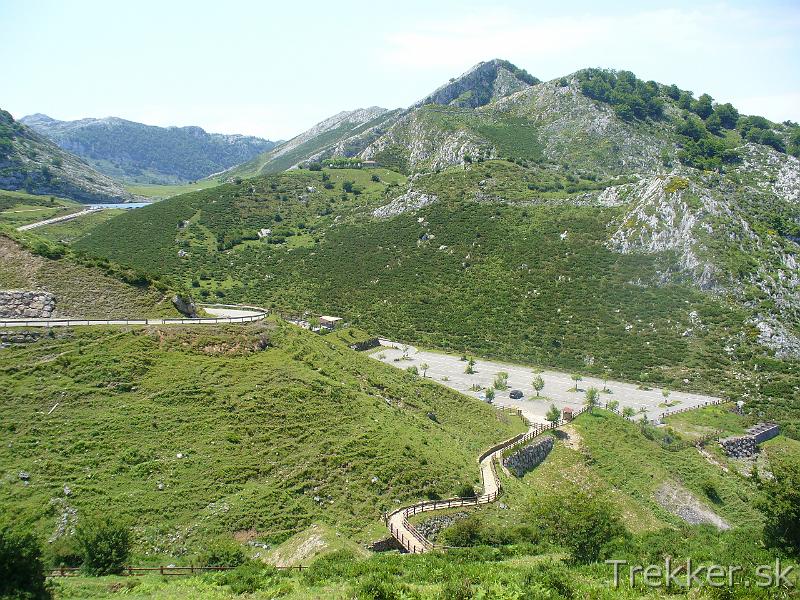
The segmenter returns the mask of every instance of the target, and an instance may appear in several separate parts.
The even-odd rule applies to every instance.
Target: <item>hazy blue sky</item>
[[[199,125],[210,131],[254,134],[274,138],[288,138],[336,112],[374,104],[391,108],[408,105],[480,60],[506,58],[542,79],[551,79],[591,65],[631,70],[643,78],[681,86],[775,120],[800,120],[800,1],[727,2],[513,1],[495,3],[404,0],[400,2],[296,1],[292,2],[103,0],[99,1],[0,0],[0,56],[4,58],[0,105],[17,117],[39,111],[61,119],[114,115],[156,125]]]

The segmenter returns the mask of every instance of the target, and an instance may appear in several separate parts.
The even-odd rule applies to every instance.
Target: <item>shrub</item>
[[[84,571],[92,575],[104,575],[121,573],[129,555],[131,539],[128,527],[112,515],[103,517],[86,518],[80,522],[76,530],[75,539],[82,553]]]
[[[267,587],[272,583],[277,571],[274,567],[258,561],[248,561],[241,564],[234,569],[226,572],[220,579],[220,583],[224,585],[228,585],[233,593],[238,594],[252,594]]]
[[[74,536],[63,536],[48,545],[45,551],[46,562],[51,568],[66,567],[80,567],[83,561],[83,556],[81,548]]]
[[[50,593],[46,585],[45,575],[40,546],[32,534],[15,531],[4,524],[0,524],[0,598],[17,598],[27,600],[34,600],[50,598]]]
[[[402,586],[390,580],[389,576],[383,573],[376,573],[371,575],[359,584],[356,590],[356,597],[360,600],[395,600],[404,597],[402,593]]]
[[[774,478],[764,483],[765,499],[761,504],[761,508],[766,517],[764,531],[765,541],[770,545],[785,548],[800,556],[800,462],[795,458],[787,460],[784,456],[783,460],[771,461],[771,468],[773,472]]]
[[[549,539],[561,545],[569,550],[573,561],[579,563],[589,563],[596,562],[605,555],[606,548],[612,543],[626,537],[626,532],[619,517],[604,499],[596,495],[591,495],[578,488],[564,488],[557,493],[540,499],[533,504],[532,513],[534,526],[540,528],[544,539]]]
[[[224,566],[239,566],[246,562],[246,556],[242,547],[232,539],[226,538],[219,538],[207,543],[204,552],[197,558],[201,566],[217,567]]]
[[[456,495],[461,498],[473,498],[477,496],[476,491],[473,485],[469,484],[465,484],[460,487]]]
[[[463,547],[476,545],[482,539],[483,527],[481,521],[475,517],[469,517],[469,518],[459,521],[449,527],[443,532],[442,537],[447,545],[459,547]]]

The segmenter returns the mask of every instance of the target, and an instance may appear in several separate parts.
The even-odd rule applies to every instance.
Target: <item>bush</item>
[[[443,532],[442,537],[447,545],[459,547],[464,547],[477,545],[481,541],[483,532],[483,526],[480,520],[476,517],[470,517],[459,521],[449,527]]]
[[[785,457],[781,460],[770,461],[774,478],[764,483],[765,498],[760,507],[766,516],[764,531],[765,540],[769,545],[784,548],[800,556],[800,461],[795,458],[791,459]]]
[[[388,575],[381,573],[376,573],[371,575],[359,584],[356,591],[356,597],[360,600],[398,600],[403,597],[402,590],[405,586],[402,586],[390,580]]]
[[[47,564],[54,569],[63,566],[72,568],[81,566],[83,559],[82,550],[74,536],[63,536],[48,545],[45,551],[45,555]]]
[[[229,571],[225,572],[218,582],[224,585],[228,585],[233,593],[238,594],[251,594],[270,586],[273,582],[276,575],[277,571],[274,567],[258,561],[248,561]]]
[[[549,495],[535,502],[532,510],[533,524],[540,529],[544,539],[549,539],[561,545],[569,550],[573,561],[579,563],[595,563],[604,556],[609,545],[621,539],[625,539],[627,535],[620,518],[601,497],[589,494],[578,488],[560,490],[557,494]]]
[[[234,541],[228,538],[220,538],[209,542],[206,546],[205,551],[198,557],[198,561],[201,566],[219,567],[222,566],[239,566],[246,562],[246,556],[242,547]]]
[[[32,534],[15,531],[4,524],[0,524],[0,598],[16,598],[24,600],[33,600],[51,598],[50,593],[46,585],[45,573],[39,544]]]
[[[460,487],[456,495],[461,498],[473,498],[477,496],[476,490],[473,485],[469,484],[465,484]]]
[[[129,555],[131,541],[129,528],[123,523],[113,516],[87,518],[81,521],[76,529],[75,539],[83,557],[83,570],[90,575],[104,575],[121,573]]]

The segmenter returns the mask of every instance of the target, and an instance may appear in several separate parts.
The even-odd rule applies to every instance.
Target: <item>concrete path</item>
[[[476,359],[475,374],[465,374],[466,363],[457,356],[434,352],[421,351],[413,347],[381,339],[382,348],[373,352],[371,356],[388,364],[404,369],[413,365],[422,373],[421,364],[428,364],[427,376],[448,387],[473,397],[481,397],[487,387],[492,386],[497,372],[509,373],[509,389],[504,391],[496,390],[495,405],[520,409],[526,418],[533,423],[546,423],[545,416],[552,403],[561,410],[567,406],[577,409],[583,406],[586,388],[593,386],[602,391],[605,382],[597,378],[585,377],[579,384],[579,392],[574,392],[575,382],[570,378],[570,374],[548,370],[538,373],[528,367],[507,363]],[[648,419],[655,420],[665,411],[698,407],[718,402],[718,398],[694,393],[671,391],[668,398],[671,407],[658,406],[666,402],[661,389],[641,389],[635,384],[609,380],[605,383],[612,393],[600,393],[600,407],[613,400],[618,401],[620,410],[626,407],[634,409],[637,414],[646,414]],[[541,398],[537,398],[531,382],[537,374],[541,375],[545,383]],[[509,392],[515,389],[523,391],[523,398],[515,400],[509,397]],[[482,390],[478,392],[471,389],[473,385],[480,385]]]
[[[88,208],[81,211],[47,219],[17,227],[17,231],[24,231],[50,224],[71,220],[76,218],[103,209],[93,208]]]

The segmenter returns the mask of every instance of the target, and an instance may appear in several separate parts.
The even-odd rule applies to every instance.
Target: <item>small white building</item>
[[[324,315],[319,318],[320,326],[330,330],[334,329],[337,325],[343,318],[332,316],[326,316]]]
[[[271,235],[271,229],[267,228],[263,228],[258,231],[259,240],[260,239],[262,239]]]

